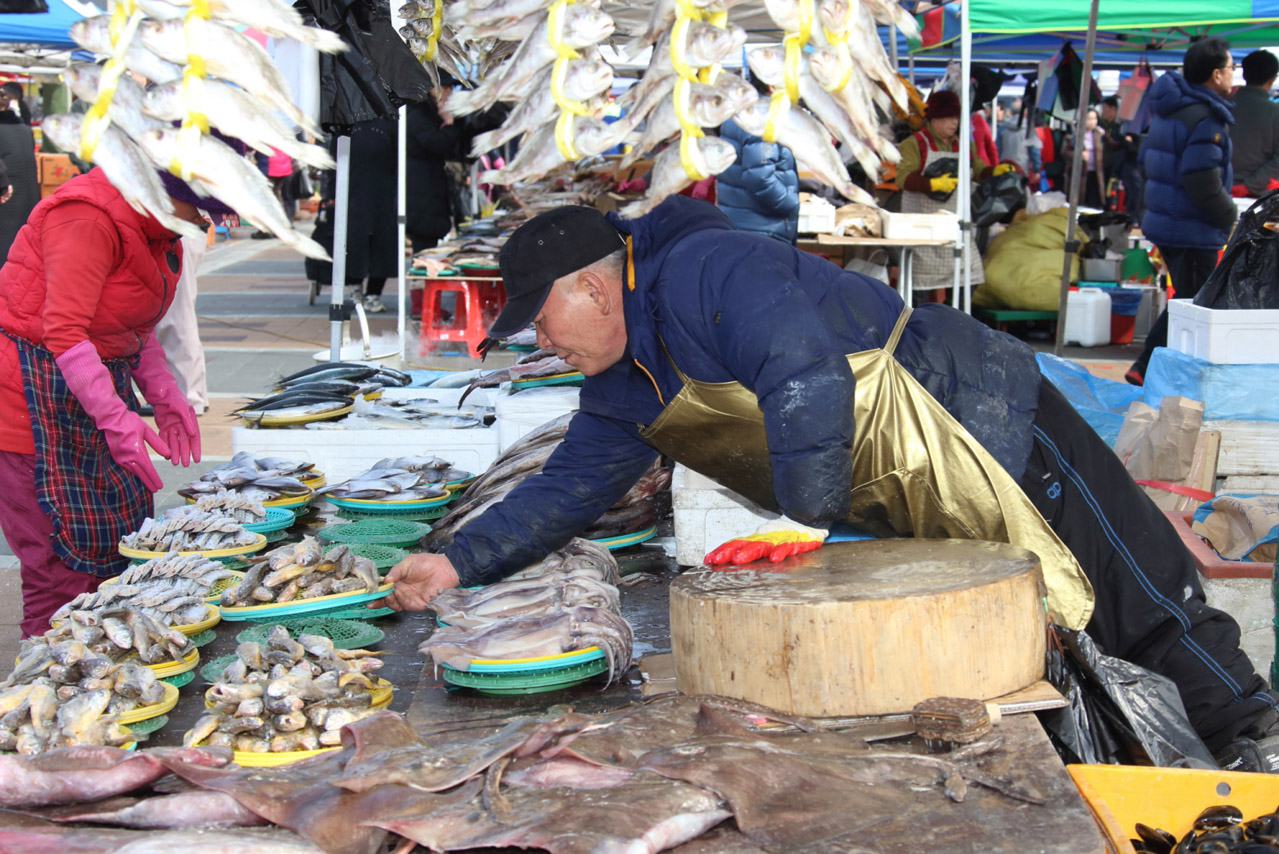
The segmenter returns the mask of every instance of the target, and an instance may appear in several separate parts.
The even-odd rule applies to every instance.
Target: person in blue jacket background
[[[717,205],[738,230],[765,234],[791,244],[796,244],[799,206],[799,180],[794,155],[788,148],[747,133],[730,119],[719,127],[719,136],[733,146],[737,155],[736,160],[716,178]],[[761,85],[752,78],[759,90]]]
[[[1177,684],[1190,720],[1211,751],[1235,768],[1279,770],[1279,702],[1239,647],[1239,628],[1230,616],[1207,606],[1193,561],[1166,518],[1133,481],[1118,459],[1040,372],[1030,347],[942,303],[906,308],[894,289],[772,239],[735,230],[724,214],[709,204],[674,195],[634,221],[570,205],[530,219],[509,238],[499,256],[508,302],[489,334],[502,338],[534,322],[540,347],[551,349],[585,375],[578,412],[544,468],[455,534],[441,554],[413,554],[391,569],[391,608],[422,609],[442,589],[496,582],[561,547],[591,524],[635,483],[660,451],[782,516],[714,550],[706,559],[713,564],[784,558],[823,546],[831,523],[844,520],[880,536],[954,537],[1009,542],[1034,551],[1045,574],[1048,612],[1060,627],[1087,630],[1103,651],[1165,675]]]
[[[1224,246],[1239,215],[1230,195],[1232,180],[1232,146],[1229,127],[1234,121],[1231,100],[1234,65],[1226,39],[1211,36],[1194,43],[1184,54],[1182,73],[1167,72],[1153,83],[1146,97],[1151,99],[1154,116],[1140,152],[1146,173],[1145,198],[1146,209],[1141,222],[1143,234],[1157,246],[1169,272],[1177,298],[1193,298],[1216,265],[1217,252]],[[1149,332],[1143,352],[1124,377],[1131,383],[1141,386],[1153,349],[1167,344],[1167,313],[1165,309]]]

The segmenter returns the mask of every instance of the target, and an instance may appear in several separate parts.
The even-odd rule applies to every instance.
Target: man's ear
[[[584,294],[591,302],[602,316],[607,316],[620,307],[619,300],[620,294],[615,293],[616,289],[609,286],[609,282],[593,271],[586,271],[579,274],[578,284]]]

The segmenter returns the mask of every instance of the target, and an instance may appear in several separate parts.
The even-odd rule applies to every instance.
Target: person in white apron
[[[959,97],[953,92],[938,91],[931,94],[926,105],[924,128],[902,141],[898,146],[902,159],[897,165],[895,184],[902,189],[901,208],[902,213],[935,213],[941,211],[958,212],[958,164],[960,113]],[[947,247],[921,247],[914,252],[913,284],[915,288],[953,287],[955,263],[952,249]],[[977,155],[976,146],[970,148],[973,179],[978,181],[1017,168],[1009,162],[990,167]],[[970,232],[967,237],[967,252],[973,286],[984,282],[984,269]]]
[[[707,557],[711,563],[774,559],[821,547],[832,523],[846,521],[878,536],[951,537],[1023,544],[1041,557],[1050,618],[1059,626],[1086,629],[1104,651],[1166,675],[1178,684],[1192,723],[1211,749],[1220,750],[1240,734],[1259,735],[1279,702],[1239,648],[1239,628],[1229,616],[1206,605],[1191,557],[1159,509],[1139,490],[1118,459],[1050,383],[1042,382],[1031,348],[944,304],[906,308],[894,289],[770,238],[737,230],[714,206],[673,195],[645,216],[630,221],[582,207],[561,207],[531,219],[509,238],[500,255],[507,305],[488,332],[505,338],[534,321],[539,341],[584,374],[579,410],[543,468],[453,535],[441,554],[411,555],[391,570],[391,608],[421,610],[440,589],[493,583],[544,557],[583,531],[640,479],[659,451],[783,516],[778,522],[735,538]]]

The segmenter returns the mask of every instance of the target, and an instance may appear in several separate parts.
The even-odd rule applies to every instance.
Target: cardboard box
[[[882,232],[885,239],[916,239],[959,240],[959,221],[957,215],[947,212],[941,212],[929,214],[919,213],[897,213],[881,210]]]

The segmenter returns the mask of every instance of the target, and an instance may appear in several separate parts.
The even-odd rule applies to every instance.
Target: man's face
[[[1229,96],[1233,88],[1234,65],[1233,56],[1228,54],[1223,64],[1214,70],[1205,85],[1218,94],[1224,96]]]
[[[1108,104],[1102,104],[1102,117],[1104,121],[1113,122],[1117,116],[1117,108]]]
[[[570,365],[588,377],[601,373],[619,361],[625,352],[626,332],[621,302],[621,282],[584,269],[557,280],[541,309],[534,319],[538,347],[553,350]]]
[[[946,118],[938,118],[929,120],[930,126],[936,136],[943,140],[948,140],[954,138],[957,134],[960,121],[958,117],[948,117]]]

